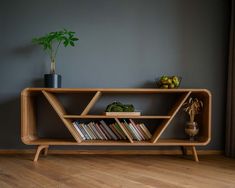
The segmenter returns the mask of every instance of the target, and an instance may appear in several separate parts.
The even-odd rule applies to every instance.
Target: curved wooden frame
[[[23,142],[28,145],[39,145],[34,160],[37,161],[40,153],[44,148],[47,154],[47,152],[49,145],[95,145],[130,146],[128,145],[137,146],[176,146],[191,147],[192,149],[195,161],[198,161],[198,159],[195,146],[202,146],[206,145],[210,142],[211,136],[211,93],[205,89],[154,89],[132,88],[55,88],[25,88],[21,94],[21,138]],[[162,93],[160,94],[169,93],[180,94],[181,96],[169,113],[163,116],[157,116],[153,115],[149,116],[116,116],[94,115],[88,115],[91,109],[104,93],[118,94],[122,93],[133,94],[145,94]],[[204,102],[203,119],[202,117],[203,130],[201,138],[196,141],[190,141],[181,139],[160,139],[161,136],[170,123],[189,96],[196,96],[202,98]],[[37,134],[36,123],[35,103],[34,96],[40,93],[42,93],[51,105],[75,140],[51,139],[45,139],[39,138]],[[92,118],[99,119],[112,118],[118,123],[125,133],[129,141],[116,141],[110,140],[106,141],[96,140],[85,140],[84,142],[72,124],[72,119],[83,119],[85,118]],[[119,119],[122,118],[154,119],[162,119],[163,123],[159,126],[150,141],[133,141],[126,130],[120,123]],[[80,115],[67,114],[63,106],[55,95],[57,93],[94,93],[94,96]]]

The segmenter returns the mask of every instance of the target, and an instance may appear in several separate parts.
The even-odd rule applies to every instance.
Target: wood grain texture
[[[167,119],[163,121],[163,122],[158,128],[155,132],[153,136],[152,137],[151,142],[156,143],[165,130],[173,119],[179,110],[187,99],[191,93],[191,91],[188,91],[188,92],[181,94],[181,96],[179,100],[177,100],[176,104],[172,107],[169,113],[169,115],[172,117],[169,119]]]
[[[177,93],[182,92],[184,93],[189,91],[196,92],[205,92],[209,95],[211,96],[211,94],[209,90],[205,89],[184,88],[172,89],[165,89],[147,88],[28,88],[24,89],[24,92],[41,92],[42,90],[55,93],[65,93],[63,92],[70,93],[85,93],[101,91],[103,93],[145,93]]]
[[[97,119],[108,119],[119,118],[123,118],[140,119],[168,119],[172,117],[170,116],[160,116],[146,115],[142,116],[124,115],[107,115],[109,116],[105,115],[65,115],[62,117],[70,119],[94,119],[92,118]]]
[[[192,147],[192,151],[194,158],[194,159],[196,162],[200,162],[199,161],[197,153],[195,146]]]
[[[54,139],[44,138],[40,138],[38,139],[32,140],[27,144],[30,145],[82,145],[104,146],[200,146],[207,145],[200,141],[201,140],[195,141],[190,141],[190,142],[186,139],[159,139],[158,142],[154,143],[152,143],[149,141],[134,141],[130,142],[127,140],[120,140],[116,141],[112,140],[85,140],[80,143],[76,142],[75,140],[67,139]]]
[[[47,151],[45,150],[46,153],[53,154],[72,155],[70,154],[77,155],[165,155],[163,154],[170,155],[182,155],[182,149],[177,149],[165,150],[167,149],[161,150],[104,150],[100,149],[94,150],[63,150],[54,149]],[[0,151],[0,155],[7,155],[11,154],[12,155],[35,154],[35,149],[23,149],[19,150],[5,149],[1,149]],[[225,151],[219,150],[197,150],[198,155],[223,155]],[[192,150],[187,151],[187,147],[184,147],[185,152],[186,156],[188,154],[192,154]]]
[[[82,140],[81,136],[80,136],[72,125],[72,119],[83,118],[104,118],[107,116],[97,115],[90,116],[88,115],[67,115],[63,107],[57,99],[54,94],[57,93],[79,93],[84,92],[88,93],[92,92],[96,92],[95,96],[94,96],[92,101],[88,104],[89,108],[85,111],[89,110],[94,104],[96,100],[100,97],[101,93],[129,93],[135,94],[140,93],[174,93],[181,94],[182,98],[176,104],[173,108],[169,115],[163,116],[140,116],[140,119],[164,119],[163,123],[156,131],[153,136],[152,141],[154,145],[174,145],[183,143],[183,145],[193,145],[193,143],[182,141],[175,140],[176,142],[163,143],[159,138],[171,121],[176,114],[183,102],[191,93],[194,95],[199,96],[203,98],[205,102],[205,106],[201,129],[202,134],[199,140],[201,142],[196,142],[195,145],[205,145],[209,143],[211,134],[211,94],[208,90],[204,89],[157,89],[149,88],[151,89],[137,88],[27,88],[22,91],[22,109],[22,129],[24,133],[22,136],[22,140],[25,138],[30,138],[30,133],[24,130],[30,129],[34,130],[29,125],[34,121],[30,122],[29,118],[27,119],[27,115],[32,115],[28,113],[33,106],[29,108],[27,105],[27,101],[29,103],[32,95],[43,92],[46,97],[71,133],[77,142],[69,141],[65,141],[62,139],[58,141],[48,139],[49,143],[45,143],[46,139],[33,138],[23,142],[30,145],[38,145],[43,144],[54,145],[75,145],[80,142],[85,145],[89,144],[106,145],[104,142],[81,142]],[[141,144],[139,145],[149,144],[149,142],[134,142],[134,144]],[[118,145],[118,142],[107,142],[107,145]],[[120,142],[121,146],[125,142]],[[115,117],[108,117],[111,118],[117,118]],[[134,118],[133,116],[128,118]],[[23,121],[26,119],[27,121]]]
[[[92,107],[93,107],[100,97],[101,97],[102,93],[101,91],[97,91],[93,98],[91,100],[81,114],[81,116],[86,115],[88,114]]]
[[[48,147],[50,146],[46,145],[42,145],[38,146],[38,147],[33,161],[36,162],[37,162],[40,154],[43,149],[44,151],[44,155],[46,156],[48,152]]]
[[[25,89],[21,94],[21,138],[22,142],[26,144],[30,143],[31,140],[34,140],[38,138],[36,128],[36,116],[35,101],[34,96],[29,96],[30,94],[24,91],[26,91]]]
[[[130,133],[127,129],[126,126],[125,126],[120,122],[118,118],[115,118],[115,120],[118,124],[124,133],[127,137],[130,142],[130,143],[134,143],[133,139],[131,137]]]
[[[219,188],[234,187],[235,183],[235,160],[219,156],[202,156],[200,163],[196,163],[187,157],[173,156],[89,156],[85,155],[81,156],[68,155],[64,156],[62,155],[56,156],[52,155],[41,159],[39,163],[34,163],[30,161],[32,155],[4,155],[0,157],[0,187],[5,188],[23,188],[27,187],[32,188],[52,188],[56,187],[65,188],[75,188],[79,187],[86,188],[118,188],[122,187],[127,188],[177,188],[207,188],[214,187]]]
[[[55,88],[27,88],[22,91],[21,95],[22,107],[21,105],[22,129],[21,136],[22,140],[25,144],[32,145],[81,145],[104,146],[192,146],[195,159],[195,161],[198,161],[197,154],[194,146],[203,146],[209,144],[211,133],[211,93],[205,89],[155,89],[133,88]],[[125,118],[123,117],[109,116],[109,118],[114,118],[129,139],[126,141],[121,140],[116,141],[110,140],[106,141],[100,140],[83,140],[73,125],[73,119],[82,118],[95,118],[102,119],[106,117],[100,114],[88,115],[89,112],[103,93],[119,94],[122,93],[140,94],[165,93],[171,93],[180,95],[179,99],[177,100],[175,104],[168,113],[162,116],[153,115],[149,116],[138,116],[138,119],[163,119],[163,123],[158,127],[152,137],[151,141],[134,141],[126,128],[120,122],[118,118]],[[203,100],[205,106],[202,117],[200,120],[201,133],[198,137],[197,141],[191,142],[185,139],[159,139],[165,130],[189,96],[201,97],[199,98]],[[36,116],[33,96],[42,93],[43,94],[56,112],[75,140],[60,139],[40,138],[37,137],[36,126]],[[68,95],[72,93],[85,93],[95,93],[94,96],[80,115],[71,115],[67,114],[63,106],[57,98],[55,93],[63,93]],[[38,158],[40,151],[36,153],[35,158]],[[128,118],[132,118],[135,116],[129,116]]]
[[[42,91],[42,92],[46,98],[58,115],[63,122],[64,124],[67,128],[76,141],[79,143],[83,140],[82,139],[81,137],[73,125],[72,121],[70,119],[66,119],[62,116],[66,114],[66,112],[64,108],[60,102],[56,97],[54,94],[47,92],[43,90]]]

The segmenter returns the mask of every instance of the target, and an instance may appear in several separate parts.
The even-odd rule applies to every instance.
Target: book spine
[[[139,138],[136,132],[135,131],[134,126],[133,128],[132,124],[127,123],[125,119],[124,122],[125,123],[128,128],[129,126],[130,131],[133,136],[134,141],[135,140],[139,140]]]
[[[131,119],[129,119],[129,120],[133,127],[135,129],[138,134],[138,135],[141,140],[145,140],[145,138],[142,134],[140,130],[138,128],[137,124]]]
[[[88,137],[88,140],[91,140],[92,138],[87,130],[87,127],[86,129],[85,124],[80,124],[80,125],[84,130],[86,133]]]
[[[100,124],[100,128],[101,128],[103,132],[106,136],[108,139],[109,140],[113,139],[112,138],[109,134],[104,127],[104,125],[102,124]]]
[[[126,130],[129,134],[131,138],[131,139],[135,139],[134,135],[133,134],[131,129],[128,124],[122,123],[123,126],[126,127]]]
[[[136,140],[141,141],[141,138],[138,134],[134,127],[131,123],[127,124],[129,125],[131,129],[134,136],[135,136]]]
[[[129,119],[130,122],[134,127],[138,133],[142,140],[146,140],[146,139],[143,133],[138,125],[139,124],[137,124],[131,119]]]
[[[82,140],[85,140],[85,136],[83,135],[81,131],[77,126],[75,122],[73,122],[73,125],[79,134],[82,138]]]
[[[122,137],[125,141],[127,138],[125,134],[121,128],[120,127],[118,123],[115,123],[115,127],[116,129]]]
[[[112,123],[114,124],[112,125],[114,129],[119,136],[121,140],[126,138],[123,138],[126,136],[123,137],[122,133],[118,130],[116,123]],[[119,126],[119,125],[118,124],[118,126]],[[120,127],[120,129],[121,129],[121,128]]]
[[[122,138],[116,130],[114,126],[114,124],[110,124],[109,126],[113,132],[118,138],[119,140],[122,139]]]
[[[87,135],[83,128],[82,128],[81,124],[79,124],[76,120],[75,122],[76,126],[80,129],[83,134],[86,140],[87,139],[88,139]]]
[[[152,135],[151,134],[145,125],[143,123],[141,124],[140,125],[148,137],[148,139],[151,139]]]
[[[91,122],[88,124],[87,125],[89,128],[91,132],[94,139],[97,140],[98,138],[98,137],[94,131],[92,126]]]
[[[101,140],[105,140],[105,138],[102,131],[100,129],[97,123],[94,123],[94,125],[96,129],[100,136]]]
[[[117,137],[116,136],[112,131],[102,119],[101,124],[103,124],[104,127],[107,131],[108,132],[112,139],[117,140]]]
[[[108,140],[107,136],[105,134],[101,128],[100,126],[103,126],[97,123],[96,124],[96,125],[98,129],[102,135],[102,137],[106,140]]]
[[[101,141],[102,139],[102,137],[99,132],[97,128],[95,123],[93,122],[92,121],[92,126],[93,130],[96,134]]]
[[[92,141],[93,140],[95,139],[95,138],[90,129],[88,125],[86,124],[84,124],[84,126],[88,133]]]
[[[142,135],[143,140],[148,140],[148,137],[147,136],[142,129],[139,124],[136,124],[136,128],[139,130],[141,137]]]

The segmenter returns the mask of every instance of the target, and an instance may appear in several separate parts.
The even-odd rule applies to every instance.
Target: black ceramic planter
[[[62,79],[61,75],[55,74],[44,74],[44,86],[47,88],[61,88],[61,85]]]

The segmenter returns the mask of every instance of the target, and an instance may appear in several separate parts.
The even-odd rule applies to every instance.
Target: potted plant
[[[190,140],[192,140],[193,141],[195,136],[198,134],[199,130],[198,124],[199,123],[195,122],[195,116],[200,113],[200,112],[203,107],[203,102],[200,100],[196,98],[192,98],[192,96],[189,100],[184,103],[184,110],[189,116],[189,120],[186,124],[185,131],[188,136],[189,134]]]
[[[47,52],[50,58],[51,63],[50,68],[50,74],[45,74],[44,77],[44,81],[45,87],[48,87],[57,88],[61,87],[61,75],[57,74],[56,73],[56,57],[59,49],[62,44],[65,47],[71,46],[75,46],[75,42],[79,40],[79,38],[75,37],[75,32],[67,30],[68,29],[64,29],[62,30],[48,33],[41,37],[35,38],[31,41],[35,44],[38,44],[42,46],[44,51]]]

